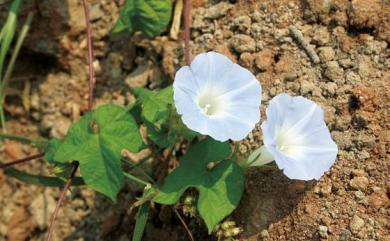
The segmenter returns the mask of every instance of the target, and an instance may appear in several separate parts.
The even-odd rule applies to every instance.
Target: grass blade
[[[141,205],[137,213],[136,222],[136,223],[132,239],[132,241],[141,241],[147,221],[149,212],[150,201],[148,201]],[[145,191],[144,194],[143,196],[145,196]]]
[[[4,61],[7,53],[9,49],[14,36],[16,31],[17,19],[17,15],[18,15],[21,3],[21,0],[14,0],[10,8],[10,11],[4,26],[2,30],[2,36],[0,50],[0,80],[2,80],[2,74],[4,65]]]
[[[4,169],[4,173],[7,175],[11,176],[21,181],[31,184],[44,186],[51,187],[62,187],[65,185],[65,181],[59,178],[55,177],[43,176],[39,175],[35,175],[24,172],[11,167],[9,167]],[[81,177],[74,177],[72,181],[72,186],[77,186],[86,185]]]
[[[11,75],[14,68],[15,63],[21,47],[28,32],[30,28],[33,16],[33,13],[30,12],[28,15],[26,20],[23,26],[18,38],[14,49],[10,60],[5,73],[2,83],[3,88],[6,87],[9,81]],[[1,92],[2,98],[1,103],[4,101],[5,95]]]
[[[23,144],[32,145],[39,147],[45,147],[48,142],[46,139],[42,138],[41,138],[37,140],[32,140],[28,138],[20,136],[0,132],[0,139],[5,139],[19,142]]]

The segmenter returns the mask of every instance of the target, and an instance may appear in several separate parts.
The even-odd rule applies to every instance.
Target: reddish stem
[[[87,0],[83,0],[83,5],[85,17],[87,32],[88,55],[89,73],[89,93],[88,106],[88,110],[91,111],[93,106],[93,100],[94,96],[93,92],[94,88],[95,75],[93,65],[93,55],[94,57],[93,50],[92,30],[89,17],[89,10]]]
[[[74,161],[76,162],[73,162],[73,168],[71,174],[68,178],[64,186],[60,195],[60,197],[57,203],[54,211],[52,215],[49,227],[48,235],[46,239],[46,241],[48,241],[52,240],[52,236],[53,234],[55,222],[60,208],[65,196],[66,192],[71,184],[72,180],[73,176],[74,177],[76,172],[78,168],[78,162]]]
[[[95,76],[93,65],[93,49],[92,34],[92,30],[89,17],[89,12],[87,0],[83,0],[83,5],[85,17],[87,32],[88,54],[89,76],[89,91],[88,106],[88,110],[91,111],[93,107],[93,99],[94,95],[93,95]],[[68,178],[66,183],[62,191],[51,219],[49,227],[48,234],[46,241],[51,241],[55,223],[57,215],[62,203],[65,196],[66,192],[71,184],[72,179],[77,171],[79,165],[77,161],[73,161],[73,169],[71,174]]]
[[[0,164],[0,169],[2,169],[13,165],[22,163],[36,159],[42,158],[45,154],[44,153],[41,153],[37,154],[27,157],[10,162],[6,163]]]
[[[191,61],[190,50],[190,18],[191,4],[191,0],[184,0],[184,35],[185,53],[185,61],[187,65],[190,65]]]

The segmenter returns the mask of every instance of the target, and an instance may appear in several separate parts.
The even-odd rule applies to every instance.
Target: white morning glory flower
[[[303,97],[292,97],[284,93],[278,95],[271,100],[269,106],[266,111],[267,119],[261,126],[263,132],[264,146],[255,151],[250,157],[248,161],[252,161],[252,166],[260,166],[269,162],[274,159],[279,168],[283,170],[285,175],[290,178],[304,180],[319,179],[324,173],[330,169],[336,158],[338,150],[337,146],[332,139],[329,131],[325,123],[322,109],[313,102]]]
[[[202,134],[211,136],[213,138],[220,141],[225,141],[229,139],[236,140],[242,140],[253,129],[255,125],[260,119],[259,107],[261,102],[261,88],[260,84],[252,73],[240,66],[234,63],[228,58],[221,54],[213,52],[198,54],[190,65],[182,67],[176,74],[173,85],[175,106],[185,125],[189,128]]]

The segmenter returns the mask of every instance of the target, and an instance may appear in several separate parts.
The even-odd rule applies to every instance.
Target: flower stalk
[[[6,168],[10,166],[12,166],[18,164],[19,164],[33,160],[41,158],[46,154],[44,153],[41,153],[34,155],[20,159],[10,162],[1,164],[0,165],[0,169]]]
[[[88,5],[87,0],[83,0],[83,5],[85,17],[87,32],[88,54],[89,78],[89,89],[88,106],[88,110],[92,112],[94,95],[93,94],[95,79],[95,75],[93,65],[93,49],[92,34],[92,30],[90,21]],[[52,236],[53,230],[58,212],[61,205],[65,196],[66,192],[71,184],[72,180],[76,173],[79,165],[76,160],[73,164],[73,170],[71,174],[68,178],[66,183],[61,193],[60,198],[57,203],[56,208],[52,216],[46,241],[52,241]]]

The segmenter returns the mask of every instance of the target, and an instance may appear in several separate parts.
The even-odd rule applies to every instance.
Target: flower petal
[[[302,180],[319,179],[331,166],[335,161],[337,154],[337,146],[332,139],[328,129],[324,121],[323,111],[314,102],[302,97],[292,97],[286,94],[280,94],[272,99],[267,110],[267,120],[261,125],[263,132],[265,145],[274,157],[277,164],[289,178]]]
[[[261,101],[261,87],[255,76],[245,69],[234,63],[228,58],[220,54],[213,52],[209,52],[196,56],[190,66],[183,67],[177,72],[173,86],[174,88],[174,99],[177,110],[182,117],[183,122],[191,129],[206,135],[209,135],[217,140],[224,141],[229,139],[236,140],[242,140],[252,130],[260,118],[259,108]]]

